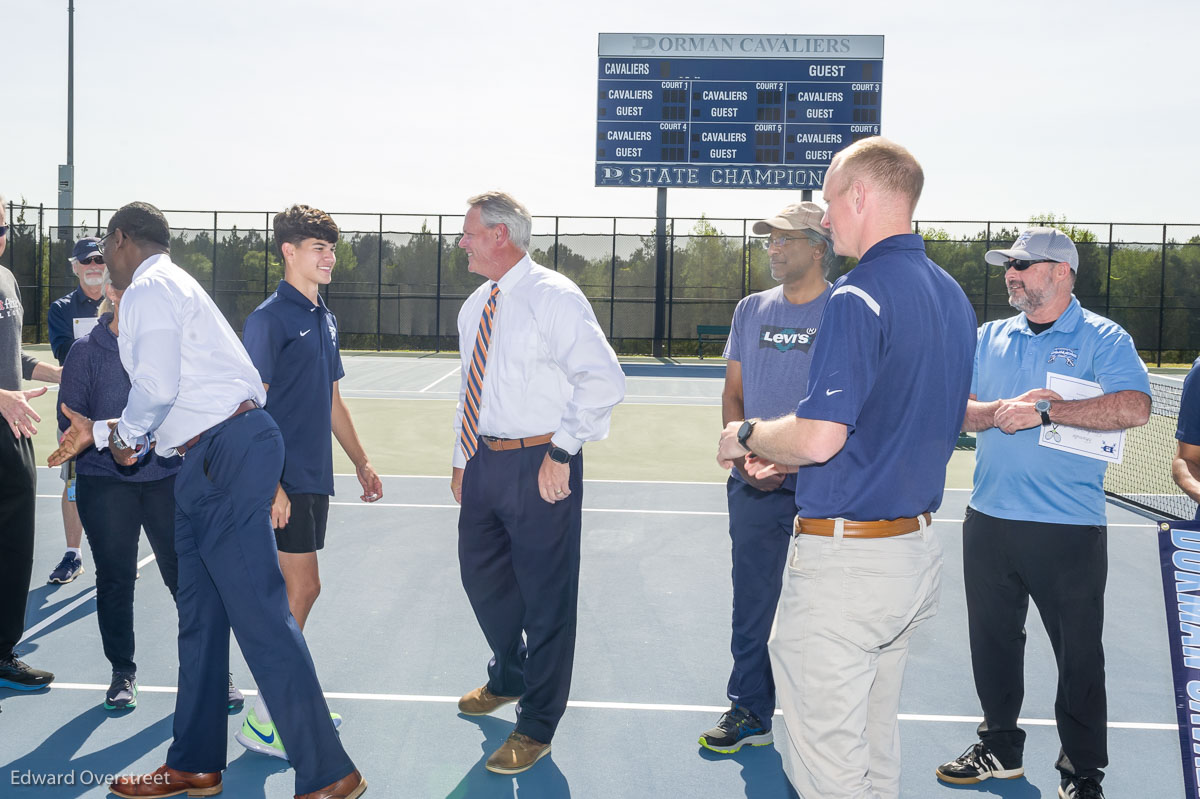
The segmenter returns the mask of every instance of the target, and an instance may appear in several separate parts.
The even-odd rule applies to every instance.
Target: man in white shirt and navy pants
[[[101,245],[115,289],[125,289],[118,350],[133,387],[120,420],[92,421],[63,406],[72,424],[50,461],[59,464],[94,442],[99,449],[109,447],[118,463],[131,464],[152,445],[163,455],[179,452],[185,460],[176,482],[176,546],[179,564],[179,682],[172,743],[164,765],[150,775],[117,778],[109,788],[119,797],[210,795],[220,792],[227,751],[226,702],[230,628],[234,631],[259,688],[268,701],[295,772],[297,799],[351,799],[367,788],[338,739],[306,644],[288,608],[285,585],[279,568],[269,509],[283,466],[283,439],[270,415],[259,409],[266,399],[261,379],[239,340],[209,296],[192,277],[170,261],[169,226],[159,210],[145,203],[130,203],[113,214]]]
[[[510,702],[518,700],[516,729],[486,763],[487,770],[507,775],[525,771],[546,753],[566,706],[570,686],[576,630],[582,508],[582,445],[606,437],[613,408],[624,398],[624,375],[586,297],[569,278],[533,263],[527,254],[533,220],[526,209],[507,193],[491,192],[470,198],[459,246],[467,252],[469,270],[488,278],[463,304],[458,320],[463,369],[456,420],[451,490],[460,505],[459,554],[462,582],[492,653],[486,684],[462,697],[458,708],[465,715],[485,715]]]

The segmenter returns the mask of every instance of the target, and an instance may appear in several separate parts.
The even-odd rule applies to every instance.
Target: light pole
[[[73,41],[73,21],[74,7],[73,0],[68,0],[69,29],[68,36],[68,84],[67,133],[67,161],[65,165],[58,165],[58,234],[60,239],[69,241],[73,236],[73,190],[74,186],[73,151],[73,81],[74,74]]]

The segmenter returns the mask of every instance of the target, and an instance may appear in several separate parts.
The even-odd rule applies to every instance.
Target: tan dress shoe
[[[537,741],[525,735],[514,731],[500,748],[488,758],[485,768],[490,771],[502,774],[514,774],[524,772],[533,766],[537,761],[550,752],[551,744]]]
[[[149,775],[126,776],[118,777],[110,784],[109,789],[115,795],[129,799],[137,799],[143,797],[163,797],[176,796],[185,794],[190,797],[203,797],[216,795],[222,793],[222,777],[220,772],[196,773],[179,771],[163,765]]]
[[[490,692],[486,684],[463,696],[458,703],[458,709],[462,714],[474,716],[487,715],[507,704],[517,701],[521,697],[498,696]]]
[[[367,784],[357,769],[334,783],[316,791],[300,795],[295,795],[295,799],[354,799],[362,795],[366,790]]]

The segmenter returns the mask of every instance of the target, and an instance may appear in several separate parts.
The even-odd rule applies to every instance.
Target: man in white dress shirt
[[[532,262],[528,255],[532,220],[527,210],[507,193],[491,192],[470,198],[459,246],[467,252],[469,270],[488,278],[465,302],[457,318],[463,369],[456,420],[451,490],[459,504],[459,554],[462,582],[492,653],[486,684],[462,697],[458,708],[465,715],[484,715],[518,699],[516,729],[486,763],[487,770],[508,775],[524,771],[545,755],[568,700],[575,642],[582,510],[582,445],[607,437],[612,409],[624,398],[624,375],[586,297],[570,279]]]
[[[154,445],[165,456],[177,451],[185,459],[176,481],[176,546],[179,564],[179,682],[172,743],[164,765],[150,775],[117,778],[109,790],[121,797],[208,795],[220,792],[227,751],[226,699],[230,628],[235,632],[257,684],[269,703],[295,773],[297,799],[345,799],[359,796],[367,786],[338,740],[307,646],[291,614],[277,556],[269,509],[283,467],[283,439],[270,415],[259,409],[266,398],[261,379],[237,336],[200,285],[169,259],[169,226],[159,210],[145,203],[130,203],[113,214],[102,244],[114,288],[125,289],[121,309],[120,357],[133,385],[120,420],[91,421],[63,406],[72,423],[49,463],[60,463],[93,443],[100,449],[109,447],[116,462],[129,465]]]

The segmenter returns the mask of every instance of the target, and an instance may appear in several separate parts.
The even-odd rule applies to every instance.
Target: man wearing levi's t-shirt
[[[771,275],[781,285],[744,297],[736,308],[724,354],[727,364],[722,402],[723,424],[746,418],[774,418],[793,411],[806,392],[811,350],[831,287],[826,275],[838,257],[820,224],[824,209],[812,202],[788,205],[774,217],[756,222],[752,232],[761,236],[769,254]],[[795,474],[777,475],[760,479],[748,475],[742,457],[736,460],[727,484],[731,544],[733,597],[731,648],[733,664],[726,691],[731,705],[714,728],[702,734],[698,743],[710,750],[727,754],[737,752],[744,745],[762,746],[773,742],[771,727],[776,701],[767,643],[775,613],[795,512]]]

